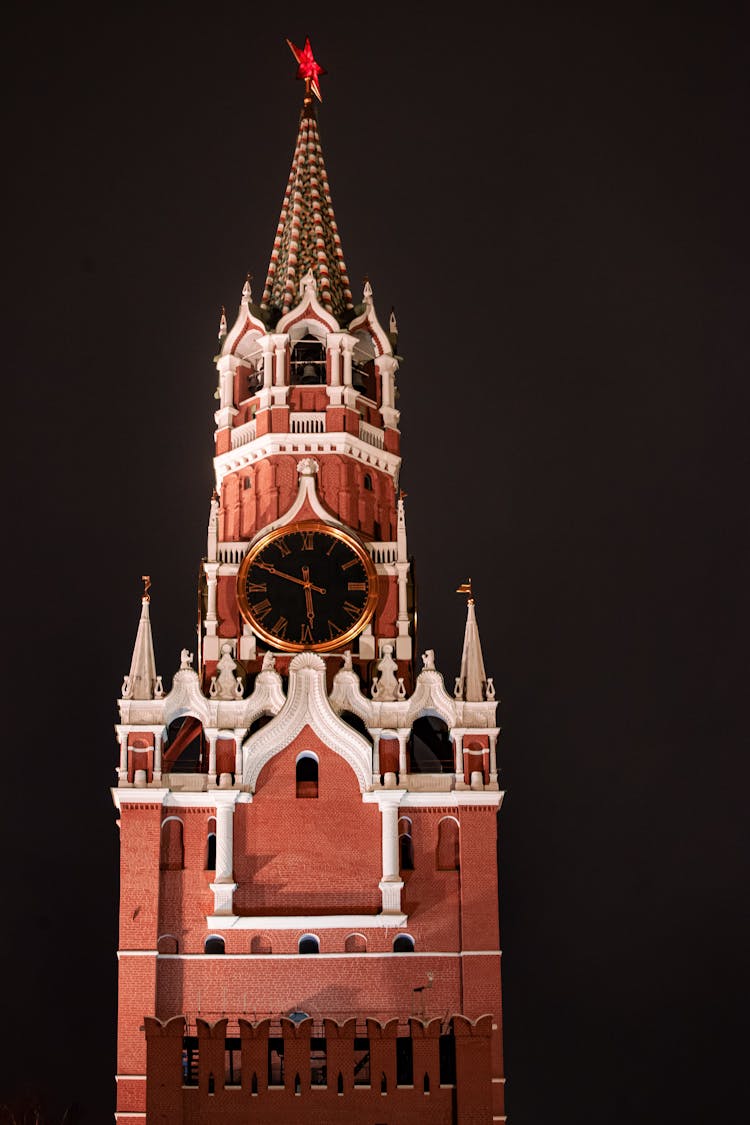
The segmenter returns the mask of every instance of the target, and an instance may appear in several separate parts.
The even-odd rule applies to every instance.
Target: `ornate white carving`
[[[351,727],[340,719],[330,705],[326,690],[325,662],[313,652],[303,652],[294,657],[289,666],[289,687],[286,701],[276,717],[249,739],[243,747],[243,781],[253,790],[262,769],[271,758],[290,744],[307,724],[322,742],[341,756],[353,769],[362,791],[370,790],[372,779],[371,748],[367,741]]]
[[[183,663],[180,669],[174,676],[172,689],[163,701],[164,709],[164,723],[167,727],[174,719],[189,714],[199,719],[204,726],[214,726],[212,719],[212,706],[201,691],[199,676],[193,669]],[[186,654],[191,660],[193,655],[183,649],[183,661]]]
[[[221,655],[217,664],[218,676],[212,678],[211,695],[223,700],[237,699],[242,693],[243,687],[241,679],[236,674],[237,665],[232,655],[232,647],[230,643],[224,642],[221,647]]]
[[[181,657],[180,670],[187,670],[192,668],[193,654],[184,647],[181,651]]]
[[[386,643],[383,647],[383,656],[377,667],[380,675],[375,677],[371,691],[373,698],[382,701],[392,701],[397,698],[399,683],[396,673],[398,669],[397,663],[392,657],[393,645]]]

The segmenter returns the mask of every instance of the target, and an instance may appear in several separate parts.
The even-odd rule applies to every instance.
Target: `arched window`
[[[163,822],[161,828],[160,866],[161,870],[181,870],[184,865],[183,832],[183,825],[181,819],[174,817],[168,817]]]
[[[406,817],[401,817],[398,822],[400,870],[414,870],[414,859],[412,833],[412,822],[410,818]]]
[[[411,771],[417,773],[450,773],[454,771],[454,751],[447,724],[441,718],[431,715],[423,715],[413,722],[411,740]]]
[[[202,724],[198,718],[189,715],[176,718],[168,727],[166,745],[163,752],[162,767],[163,772],[182,773],[203,772],[206,762],[204,752],[204,740]]]
[[[403,934],[396,937],[393,943],[393,952],[398,953],[409,953],[414,952],[415,945],[412,937],[407,934]]]
[[[304,751],[296,758],[296,798],[318,798],[318,758],[312,751]]]
[[[164,934],[159,937],[157,941],[157,952],[162,955],[169,954],[178,954],[178,940],[174,935],[168,934]]]
[[[350,953],[365,953],[367,950],[367,940],[363,934],[354,933],[347,936],[345,943],[345,952]]]
[[[216,819],[212,816],[208,821],[207,827],[206,856],[206,870],[211,871],[215,871],[216,865]]]
[[[371,475],[367,472],[364,476],[363,483],[364,490],[369,491],[373,491],[373,484]]]
[[[209,954],[225,954],[225,946],[224,939],[219,936],[213,935],[206,938],[204,945],[204,953]]]
[[[301,954],[319,954],[319,940],[315,935],[307,934],[299,938],[298,951]]]
[[[438,826],[437,867],[441,870],[457,870],[459,866],[459,824],[452,816],[441,819]]]
[[[291,385],[318,384],[326,383],[326,361],[325,346],[315,337],[309,333],[292,345],[290,365],[290,381]]]

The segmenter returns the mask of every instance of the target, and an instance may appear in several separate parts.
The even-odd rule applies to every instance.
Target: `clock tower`
[[[121,844],[117,1120],[139,1123],[362,1123],[366,1125],[504,1121],[497,853],[498,789],[496,703],[492,678],[486,677],[470,581],[458,589],[468,598],[461,668],[449,693],[431,650],[415,651],[415,599],[400,473],[397,326],[393,312],[382,325],[368,280],[356,301],[349,282],[322,152],[315,105],[322,73],[308,42],[293,50],[305,88],[293,158],[262,294],[257,302],[248,276],[232,327],[222,313],[216,362],[215,481],[200,577],[197,651],[184,650],[168,691],[156,669],[147,579],[131,663],[119,700],[116,804]]]

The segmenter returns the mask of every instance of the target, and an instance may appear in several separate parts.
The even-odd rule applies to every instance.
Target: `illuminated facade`
[[[495,692],[484,668],[470,583],[461,669],[449,693],[431,651],[414,653],[414,594],[402,495],[395,317],[382,326],[368,281],[358,303],[352,297],[322,154],[314,101],[319,73],[308,44],[294,51],[306,86],[291,171],[260,303],[247,280],[233,326],[222,317],[219,340],[214,494],[211,498],[205,558],[200,562],[200,619],[197,652],[184,651],[168,692],[155,663],[147,583],[130,669],[121,691],[117,785],[121,848],[117,1120],[137,1123],[384,1123],[504,1121],[496,822],[502,798],[497,781]]]

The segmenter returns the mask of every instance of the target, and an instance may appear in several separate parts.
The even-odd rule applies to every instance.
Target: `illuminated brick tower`
[[[382,327],[368,282],[359,303],[353,300],[333,211],[314,106],[320,72],[308,43],[294,50],[306,86],[295,150],[262,299],[255,303],[248,279],[233,327],[222,317],[218,356],[215,476],[201,581],[197,652],[184,651],[168,692],[156,672],[147,582],[131,664],[119,701],[117,787],[121,848],[117,1120],[133,1123],[303,1123],[377,1125],[504,1122],[497,861],[498,786],[494,687],[485,673],[470,583],[462,660],[452,693],[447,692],[432,651],[415,654],[413,588],[400,474],[395,317]]]

